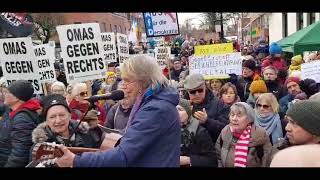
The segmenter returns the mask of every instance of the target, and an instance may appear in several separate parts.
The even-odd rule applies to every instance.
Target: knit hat
[[[269,52],[271,55],[280,54],[282,53],[282,48],[276,43],[271,43],[270,47],[269,48]]]
[[[287,84],[291,82],[296,82],[298,85],[300,81],[301,80],[297,77],[288,77],[290,78],[286,79],[285,83],[285,87],[287,87]]]
[[[194,89],[205,83],[205,79],[204,79],[203,75],[199,74],[192,74],[187,76],[184,82],[184,87],[185,89],[190,90]]]
[[[302,79],[299,83],[301,90],[306,93],[307,96],[309,97],[314,94],[318,92],[319,92],[319,87],[315,80],[311,79],[307,79],[309,78],[303,80]]]
[[[259,77],[258,75],[254,77],[253,81],[250,86],[249,89],[249,90],[251,94],[260,93],[266,93],[268,92],[267,87],[265,83],[260,77],[260,75]]]
[[[320,115],[319,117],[320,111],[320,103],[319,101],[309,100],[303,100],[295,103],[288,109],[287,114],[291,119],[304,129],[310,133],[317,136],[320,136]]]
[[[44,96],[42,100],[43,108],[42,114],[44,118],[46,118],[48,110],[52,107],[57,105],[61,105],[65,107],[68,111],[69,112],[71,113],[71,111],[66,101],[65,97],[59,94],[49,94],[51,95]]]
[[[303,59],[301,55],[295,55],[297,56],[293,56],[291,59],[291,64],[298,65],[302,64],[303,63]]]
[[[252,60],[248,59],[250,60],[245,60],[242,65],[242,67],[244,67],[248,68],[253,71],[257,70],[256,69],[256,62],[253,60]]]
[[[243,107],[246,111],[247,116],[249,117],[249,121],[252,122],[256,121],[255,120],[255,112],[253,108],[248,104],[244,102],[237,102],[232,105],[233,106],[237,105]]]
[[[190,118],[192,114],[192,111],[190,102],[188,100],[180,98],[179,105],[184,108],[184,109],[187,113],[188,114],[188,118]]]
[[[31,99],[33,95],[34,91],[34,89],[32,83],[26,80],[19,80],[12,82],[8,87],[8,91],[20,100],[25,101],[25,102]]]

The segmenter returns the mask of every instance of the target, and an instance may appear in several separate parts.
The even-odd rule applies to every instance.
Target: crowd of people
[[[200,74],[189,74],[188,58],[194,54],[194,46],[205,42],[186,41],[182,44],[172,44],[171,52],[175,57],[167,60],[167,68],[161,69],[154,58],[147,55],[132,56],[120,66],[116,63],[109,63],[105,79],[98,79],[88,82],[68,84],[59,61],[55,65],[57,81],[47,85],[48,94],[41,96],[35,95],[32,84],[24,80],[19,80],[7,85],[2,73],[0,81],[0,167],[25,167],[31,162],[32,150],[37,143],[56,142],[65,155],[56,159],[58,167],[263,167],[294,166],[319,166],[320,132],[320,86],[314,79],[301,79],[301,64],[320,59],[320,54],[313,53],[305,57],[298,55],[289,59],[283,58],[282,48],[274,42],[269,45],[263,40],[255,47],[240,46],[234,43],[234,51],[242,51],[242,75],[231,74],[223,78],[206,78]],[[117,130],[122,137],[118,145],[110,150],[104,149],[107,135],[101,126]],[[121,89],[124,93],[123,100],[102,100],[92,103],[86,99],[90,96],[108,93]],[[80,147],[101,149],[101,152],[85,152],[81,154],[75,154],[66,147]],[[310,153],[301,153],[305,147]]]

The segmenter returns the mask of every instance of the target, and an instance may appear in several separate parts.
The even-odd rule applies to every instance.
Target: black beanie
[[[319,136],[320,136],[320,115],[319,117],[320,111],[320,102],[313,100],[302,100],[295,103],[288,109],[287,114],[290,118],[305,130],[314,135]]]
[[[299,85],[302,91],[305,92],[308,97],[309,97],[318,92],[319,92],[319,87],[315,80],[311,79],[307,79],[300,81]]]
[[[29,100],[33,97],[34,89],[32,83],[26,80],[19,80],[12,82],[8,87],[8,91],[20,100],[24,101],[25,102]]]
[[[244,67],[248,68],[253,71],[257,70],[256,69],[256,62],[253,60],[245,60],[242,65],[242,67]]]
[[[59,94],[51,94],[44,97],[43,97],[42,101],[43,109],[42,114],[44,118],[46,118],[48,110],[52,107],[57,105],[61,105],[65,107],[68,111],[69,112],[71,113],[71,111],[66,101],[65,97]]]

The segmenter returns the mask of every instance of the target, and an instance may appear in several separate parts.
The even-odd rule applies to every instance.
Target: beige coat
[[[270,158],[272,146],[270,142],[270,140],[266,133],[266,132],[263,128],[256,126],[253,123],[251,134],[251,139],[249,143],[249,150],[247,160],[247,167],[267,167],[268,165],[268,161]],[[228,124],[221,132],[218,138],[216,143],[216,147],[218,163],[219,167],[234,167],[234,163],[235,145],[237,140],[236,138],[232,136],[232,133]],[[257,146],[261,146],[263,150],[263,155],[261,160],[257,154]],[[222,141],[222,146],[221,144]]]

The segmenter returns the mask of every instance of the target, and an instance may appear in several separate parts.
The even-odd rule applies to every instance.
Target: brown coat
[[[247,160],[247,167],[267,167],[268,165],[268,160],[270,159],[270,155],[272,147],[270,140],[264,129],[253,124],[252,127],[251,135],[251,139],[249,143],[249,150]],[[234,167],[234,162],[235,146],[237,139],[232,136],[232,133],[228,124],[221,132],[216,143],[216,149],[218,162],[218,166],[221,167]],[[257,146],[261,146],[263,151],[263,155],[261,160],[257,154]],[[222,142],[222,147],[221,145]]]

